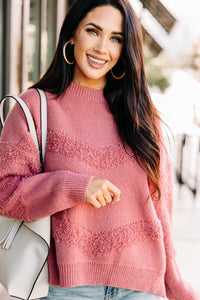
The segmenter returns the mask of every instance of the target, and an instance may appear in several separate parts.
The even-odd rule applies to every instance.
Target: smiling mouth
[[[87,55],[87,57],[90,61],[102,66],[108,61],[106,60],[101,60],[93,57],[89,55]]]

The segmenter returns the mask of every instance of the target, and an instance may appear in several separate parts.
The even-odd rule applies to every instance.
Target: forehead
[[[78,27],[86,25],[88,23],[94,23],[98,25],[104,29],[110,29],[110,31],[118,31],[123,32],[123,25],[124,19],[122,13],[116,8],[110,5],[107,5],[103,6],[97,7],[93,9],[83,18]]]

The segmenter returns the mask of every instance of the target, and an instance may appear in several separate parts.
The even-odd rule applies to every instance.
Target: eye
[[[86,30],[89,34],[96,35],[98,35],[98,33],[95,29],[89,28]]]
[[[115,37],[115,36],[110,39],[115,42],[122,43],[123,41],[123,39],[119,37]]]

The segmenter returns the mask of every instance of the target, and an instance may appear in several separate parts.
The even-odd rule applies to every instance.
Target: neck
[[[105,83],[100,84],[98,83],[94,80],[84,81],[84,82],[80,80],[75,79],[71,80],[76,84],[81,85],[79,86],[87,87],[93,89],[99,90],[103,90],[105,86]]]
[[[79,73],[75,67],[73,79],[72,81],[77,84],[81,86],[87,87],[90,88],[99,90],[103,90],[106,84],[106,77],[103,77],[98,79],[88,78],[81,76],[80,71]]]

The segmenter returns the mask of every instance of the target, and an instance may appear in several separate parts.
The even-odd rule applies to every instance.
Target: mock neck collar
[[[105,101],[105,99],[104,95],[103,90],[100,90],[87,87],[79,85],[73,82],[71,82],[67,90],[67,93],[75,96],[87,101],[100,102]]]

